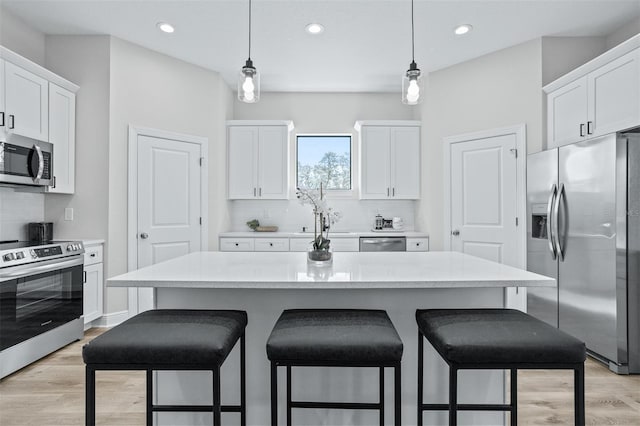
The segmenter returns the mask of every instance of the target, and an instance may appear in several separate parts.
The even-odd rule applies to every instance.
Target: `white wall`
[[[621,27],[606,37],[606,49],[609,49],[621,43],[631,37],[635,35],[640,34],[640,16],[631,21]]]
[[[269,92],[261,94],[260,102],[256,104],[247,104],[234,100],[234,120],[293,120],[295,128],[291,136],[291,163],[290,174],[292,182],[295,182],[295,143],[297,134],[322,133],[352,134],[353,145],[357,146],[357,133],[353,127],[357,120],[411,120],[419,118],[419,108],[401,104],[400,93],[298,93]],[[265,225],[278,225],[282,231],[300,231],[302,226],[312,226],[312,216],[308,207],[300,206],[298,200],[293,197],[288,201],[234,201],[230,203],[230,213],[231,217],[228,230],[239,231],[247,231],[246,221],[256,218]],[[332,206],[343,214],[343,218],[333,229],[338,230],[370,230],[375,214],[379,213],[386,217],[400,216],[404,218],[407,229],[412,229],[414,222],[414,201],[360,201],[354,198],[329,201]],[[357,185],[357,166],[352,172],[353,184]]]
[[[422,117],[422,138],[423,142],[422,161],[423,167],[422,196],[416,215],[417,228],[430,234],[431,250],[442,250],[444,246],[443,233],[443,137],[524,123],[527,127],[527,137],[528,153],[542,150],[541,40],[537,39],[429,74],[426,100],[421,109]]]
[[[107,277],[127,272],[127,177],[128,125],[161,129],[176,132],[209,137],[209,162],[212,182],[209,186],[209,202],[212,214],[221,215],[226,205],[219,172],[224,159],[225,133],[224,123],[228,115],[230,91],[217,73],[187,63],[116,38],[111,38],[110,101],[108,216],[109,263]],[[121,297],[111,294],[108,308],[110,312],[126,309],[126,293],[122,290]],[[226,219],[210,218],[210,249],[217,248],[218,225]]]
[[[46,67],[81,87],[76,95],[76,132],[75,195],[47,194],[45,203],[46,219],[55,223],[56,238],[73,239],[107,239],[108,211],[108,154],[109,132],[109,70],[110,36],[47,36]],[[74,221],[64,221],[64,211],[66,207],[74,209]]]
[[[543,86],[551,82],[603,53],[607,50],[606,41],[606,37],[543,37],[541,46],[542,58],[542,84]]]
[[[0,44],[42,66],[45,64],[45,35],[41,32],[34,29],[22,20],[9,12],[0,6]]]

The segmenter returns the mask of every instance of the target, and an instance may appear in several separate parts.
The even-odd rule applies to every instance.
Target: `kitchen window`
[[[351,135],[298,135],[296,148],[297,181],[296,186],[300,188],[315,189],[319,188],[322,181],[323,189],[331,191],[350,191],[352,187],[352,166]]]

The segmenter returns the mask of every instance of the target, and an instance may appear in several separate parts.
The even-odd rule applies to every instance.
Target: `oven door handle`
[[[14,279],[21,278],[37,274],[80,265],[83,265],[84,261],[83,257],[78,257],[80,258],[60,262],[56,262],[44,265],[33,266],[26,269],[21,269],[18,271],[3,273],[0,272],[0,282],[9,279]]]

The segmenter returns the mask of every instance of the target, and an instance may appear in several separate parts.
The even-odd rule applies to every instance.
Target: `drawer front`
[[[328,236],[331,241],[330,245],[332,252],[359,252],[359,238],[331,238],[331,235]]]
[[[98,245],[100,246],[95,246],[85,247],[84,260],[84,265],[90,265],[103,262],[103,249],[102,245]]]
[[[429,251],[429,239],[427,238],[407,238],[407,251]]]
[[[242,238],[238,239],[232,238],[220,238],[220,251],[242,251],[240,252],[249,251],[254,251],[254,238]]]
[[[276,238],[274,239],[255,239],[255,251],[289,251],[289,238]]]
[[[289,251],[294,252],[305,252],[311,250],[313,241],[313,236],[308,238],[291,238],[289,241]]]

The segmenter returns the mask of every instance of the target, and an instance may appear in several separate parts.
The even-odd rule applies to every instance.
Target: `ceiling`
[[[400,92],[401,77],[411,61],[411,2],[407,0],[253,0],[252,58],[261,75],[263,91],[343,92]],[[206,68],[220,72],[229,85],[235,88],[236,77],[248,54],[248,0],[151,1],[147,0],[79,0],[71,1],[49,0],[0,0],[2,6],[45,34],[109,34]],[[415,0],[415,59],[422,70],[433,71],[542,36],[604,36],[640,15],[640,1],[596,0],[499,1]],[[305,26],[313,21],[323,24],[326,30],[316,37],[306,33]],[[465,36],[454,36],[453,28],[464,23],[473,25],[474,30]],[[161,33],[155,25],[161,20],[171,23],[177,30],[172,34]]]

